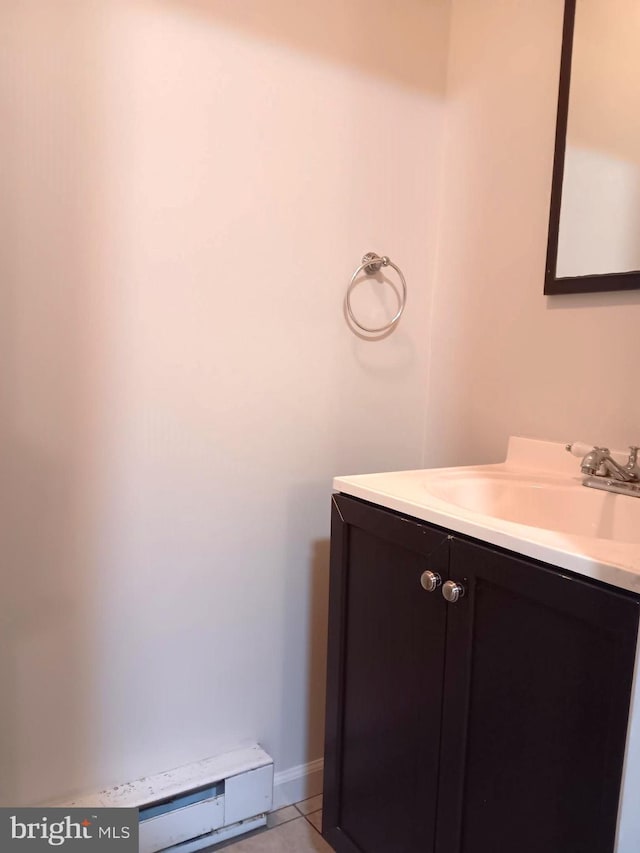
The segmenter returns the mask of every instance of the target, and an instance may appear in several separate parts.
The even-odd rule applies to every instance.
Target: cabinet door
[[[465,584],[467,594],[449,607],[447,619],[447,655],[442,736],[441,781],[437,843],[437,853],[613,853],[617,811],[633,673],[638,617],[638,602],[631,597],[513,556],[457,539],[451,542],[450,577]]]
[[[421,573],[430,569],[447,579],[448,539],[446,533],[345,496],[333,497],[331,560],[330,608],[323,834],[339,853],[432,853],[434,842],[443,674],[446,605],[439,589],[429,593],[421,585]]]

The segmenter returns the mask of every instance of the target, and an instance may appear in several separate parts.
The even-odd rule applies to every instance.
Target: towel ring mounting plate
[[[379,334],[391,329],[398,323],[406,305],[407,293],[406,281],[402,272],[397,265],[386,256],[380,256],[373,252],[368,252],[363,258],[361,263],[352,275],[345,298],[346,307],[350,319],[359,329],[370,334]],[[358,276],[364,271],[369,276],[374,275],[387,266],[393,268],[399,277],[402,289],[402,295],[399,307],[396,313],[388,323],[381,327],[373,328],[362,325],[356,318],[352,309],[350,298]]]

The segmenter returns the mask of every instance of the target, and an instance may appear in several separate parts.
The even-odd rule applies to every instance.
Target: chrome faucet
[[[594,446],[585,454],[586,446],[575,444],[566,444],[566,450],[578,456],[583,456],[581,463],[581,470],[585,477],[582,485],[612,492],[640,497],[640,465],[638,461],[639,448],[631,445],[628,459],[625,465],[620,464],[612,457],[609,448]]]

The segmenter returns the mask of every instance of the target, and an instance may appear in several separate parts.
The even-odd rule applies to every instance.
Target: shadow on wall
[[[286,575],[284,581],[282,670],[281,681],[282,685],[281,706],[278,723],[282,728],[279,738],[288,754],[278,755],[279,765],[276,770],[300,765],[301,756],[304,765],[323,757],[324,750],[325,687],[329,586],[329,566],[330,542],[328,538],[314,538],[313,520],[324,517],[329,525],[331,482],[326,483],[302,484],[294,489],[293,496],[288,502]],[[296,681],[295,673],[306,672],[306,679]],[[294,732],[292,723],[301,728]]]
[[[3,57],[11,74],[1,74],[9,84],[0,103],[3,144],[0,171],[2,206],[0,261],[0,417],[2,513],[2,591],[0,597],[0,805],[19,805],[64,787],[67,778],[81,779],[92,760],[97,733],[89,728],[95,718],[94,624],[98,611],[96,585],[92,572],[94,533],[95,402],[99,385],[91,311],[86,246],[91,242],[88,173],[94,152],[91,143],[91,74],[78,71],[90,67],[90,28],[80,3],[56,12],[55,4],[28,3],[1,4],[0,29],[7,36]]]
[[[312,0],[302,3],[297,0],[193,0],[163,0],[161,6],[174,8],[177,13],[199,15],[227,26],[245,30],[259,38],[285,43],[300,51],[317,55],[324,59],[359,68],[366,72],[418,90],[438,95],[444,94],[446,69],[441,60],[441,45],[448,32],[449,0],[413,0],[394,5],[385,0],[346,0],[336,3]],[[152,6],[157,9],[158,3],[153,1]]]
[[[312,547],[308,653],[309,672],[308,689],[308,711],[307,716],[309,733],[307,754],[311,759],[324,754],[324,733],[326,681],[328,608],[329,592],[329,571],[330,539],[323,539],[313,542]]]

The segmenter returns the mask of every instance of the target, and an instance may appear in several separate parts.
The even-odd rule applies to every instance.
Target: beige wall
[[[573,42],[568,131],[569,143],[578,147],[596,150],[610,155],[616,159],[640,165],[640,111],[638,107],[638,93],[640,85],[640,59],[637,47],[640,36],[640,7],[636,0],[577,0]]]
[[[562,441],[579,439],[621,448],[640,439],[640,398],[638,391],[640,292],[559,297],[542,296],[554,141],[563,4],[557,0],[536,0],[535,4],[510,0],[454,0],[449,64],[448,107],[437,284],[430,329],[431,348],[426,447],[426,464],[460,463],[500,459],[504,454],[509,433]]]
[[[427,340],[424,329],[430,295],[448,22],[448,0],[343,0],[339,3],[247,0],[9,0],[0,4],[2,157],[1,302],[3,552],[0,627],[0,802],[35,802],[137,778],[256,739],[274,755],[279,772],[322,756],[329,496],[334,473],[420,466],[423,450]],[[341,308],[347,282],[363,252],[385,252],[404,269],[410,301],[397,333],[377,343],[364,342],[348,331]],[[355,300],[365,323],[379,321],[395,308],[389,287],[364,284]]]

